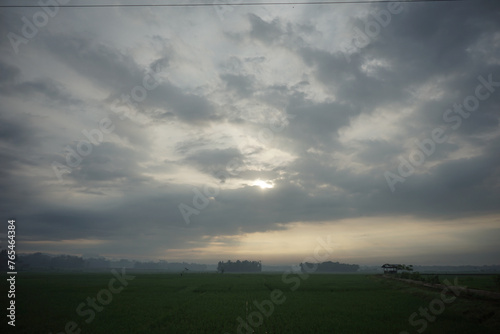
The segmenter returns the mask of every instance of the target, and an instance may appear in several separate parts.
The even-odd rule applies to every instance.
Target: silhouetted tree
[[[228,272],[261,272],[262,265],[260,261],[250,261],[246,260],[242,261],[238,260],[236,262],[232,262],[229,260],[225,263],[219,260],[218,264],[217,271],[221,273]]]

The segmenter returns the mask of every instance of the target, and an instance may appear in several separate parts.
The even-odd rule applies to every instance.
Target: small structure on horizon
[[[380,268],[383,268],[384,272],[384,274],[396,274],[398,269],[402,266],[398,264],[385,264]]]

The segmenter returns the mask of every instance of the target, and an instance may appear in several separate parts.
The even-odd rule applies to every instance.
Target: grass
[[[198,333],[239,333],[250,333],[249,328],[256,333],[397,333],[404,331],[415,333],[421,328],[423,316],[414,318],[420,321],[419,325],[411,326],[408,318],[421,307],[428,308],[430,303],[441,295],[439,291],[433,291],[378,277],[361,275],[338,275],[316,274],[303,279],[292,273],[283,281],[282,274],[189,274],[182,276],[175,274],[137,274],[121,292],[112,295],[112,300],[88,323],[89,315],[81,316],[75,312],[80,303],[86,303],[87,297],[94,298],[103,290],[107,290],[112,274],[47,274],[21,273],[17,275],[16,290],[16,333],[65,333],[65,326],[70,321],[74,321],[82,333],[108,334],[121,333]],[[432,321],[427,321],[425,333],[498,333],[500,310],[499,302],[459,297]],[[281,291],[280,304],[271,303],[271,295],[277,289]],[[244,319],[253,314],[250,323],[257,326],[242,327],[237,319]],[[264,311],[259,311],[253,301],[262,304],[266,299]],[[474,282],[480,285],[482,281],[474,277]],[[3,283],[4,292],[8,287]]]
[[[467,286],[468,288],[475,289],[486,290],[496,292],[500,292],[500,284],[497,283],[496,278],[498,275],[463,275],[457,276],[459,281],[461,285]],[[447,278],[449,280],[454,279],[455,276],[451,275],[440,275],[440,279],[441,281]]]
[[[458,279],[460,285],[472,289],[476,289],[489,291],[496,292],[500,292],[500,275],[488,274],[460,274],[456,275],[452,274],[420,274],[417,272],[412,273],[406,273],[407,277],[403,277],[403,275],[394,276],[400,278],[408,278],[414,280],[421,280],[430,283],[440,283],[444,285],[445,281],[452,282],[456,279]],[[437,277],[438,282],[434,282],[432,279]],[[413,277],[416,275],[418,277]]]

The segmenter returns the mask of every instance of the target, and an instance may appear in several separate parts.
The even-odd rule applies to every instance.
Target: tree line
[[[262,272],[262,266],[260,261],[250,261],[246,260],[242,261],[238,260],[235,262],[228,260],[227,262],[219,261],[218,263],[217,270],[219,273],[230,272]]]
[[[320,273],[337,272],[355,272],[359,270],[359,265],[355,264],[348,264],[336,262],[328,261],[327,262],[317,263],[311,263],[307,262],[305,263],[301,263],[300,266],[302,272],[316,272]]]
[[[136,261],[125,259],[115,260],[111,260],[101,257],[97,257],[83,258],[79,256],[67,255],[60,255],[54,256],[38,252],[30,254],[19,254],[16,258],[16,267],[20,270],[42,271],[49,270],[100,270],[110,268],[128,268],[140,270],[152,270],[175,271],[181,271],[187,268],[192,271],[207,271],[207,266],[203,264],[169,262],[161,260],[156,262],[150,261]],[[7,252],[5,249],[0,251],[0,270],[6,270],[7,258]]]

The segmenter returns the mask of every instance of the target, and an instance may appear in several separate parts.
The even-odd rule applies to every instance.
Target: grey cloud
[[[383,140],[372,140],[361,142],[359,144],[361,148],[355,153],[358,158],[363,162],[370,165],[380,165],[385,163],[386,161],[391,160],[400,155],[404,153],[404,150],[395,143],[393,143]]]
[[[279,39],[283,32],[279,26],[279,22],[276,18],[273,22],[269,23],[263,20],[258,16],[254,14],[249,14],[248,16],[251,26],[251,30],[250,35],[251,37],[266,43],[271,43]]]
[[[143,153],[140,153],[128,148],[108,142],[104,142],[97,146],[93,145],[92,152],[87,156],[82,157],[81,163],[77,166],[71,169],[71,173],[66,176],[77,181],[79,185],[98,188],[109,186],[114,188],[126,185],[131,185],[149,180],[149,178],[142,176],[141,169],[137,164],[147,156]],[[60,162],[65,164],[63,157],[60,157]]]
[[[293,139],[295,147],[304,151],[310,148],[314,148],[328,152],[332,152],[337,144],[338,130],[350,124],[350,119],[357,113],[348,106],[337,102],[317,104],[301,97],[289,99],[292,101],[287,109],[287,114],[296,116],[287,128],[283,131],[283,135]]]
[[[36,130],[30,125],[28,117],[18,117],[17,120],[9,119],[2,118],[0,124],[0,140],[6,144],[12,145],[16,147],[25,147],[38,144],[34,135]]]
[[[141,68],[131,56],[122,52],[113,46],[97,42],[95,37],[81,37],[58,36],[49,40],[50,51],[82,75],[87,77],[111,94],[106,100],[110,103],[121,99],[122,94],[129,95],[134,87],[142,85],[144,78],[148,73],[145,68]],[[179,120],[196,125],[202,125],[208,122],[220,119],[210,102],[203,97],[185,92],[170,81],[164,80],[159,86],[147,92],[147,99],[139,104],[136,111],[149,116],[154,119],[161,119],[173,112]],[[149,67],[155,71],[162,71],[170,64],[167,55],[152,62]],[[159,116],[156,110],[168,109]]]
[[[246,98],[250,97],[253,93],[252,85],[253,87],[253,81],[254,81],[252,76],[237,75],[229,74],[224,74],[219,77],[226,82],[226,87],[230,90],[234,90],[241,97]]]
[[[25,98],[33,99],[39,96],[45,98],[45,103],[51,103],[55,102],[61,105],[79,105],[83,102],[68,92],[63,84],[50,78],[39,78],[29,81],[21,81],[21,71],[19,68],[4,63],[0,63],[0,69],[3,73],[0,94],[6,96],[21,96]]]
[[[5,83],[5,82],[9,83],[10,82],[11,83],[18,78],[21,72],[20,69],[15,66],[10,65],[2,61],[0,61],[0,82]]]
[[[150,105],[161,108],[165,108],[172,111],[178,119],[188,124],[201,126],[206,125],[210,122],[214,121],[223,120],[222,116],[217,114],[213,106],[206,98],[196,95],[188,93],[184,93],[181,89],[168,82],[163,82],[161,86],[150,92],[147,104]]]
[[[77,36],[57,35],[47,40],[47,49],[51,53],[83,76],[89,78],[104,89],[116,89],[119,91],[127,92],[138,83],[142,83],[142,78],[145,74],[144,69],[139,68],[134,60],[131,56],[121,52],[112,46],[99,42],[97,36]]]
[[[70,92],[64,79],[24,72],[23,61],[2,54],[0,64],[2,101],[0,131],[2,164],[0,174],[2,211],[23,221],[19,235],[26,240],[102,239],[108,243],[97,247],[99,253],[133,250],[139,253],[161,253],[167,250],[206,246],[207,237],[285,229],[293,222],[334,222],[347,217],[410,216],[432,220],[498,214],[500,162],[498,157],[499,89],[455,131],[447,130],[452,139],[436,147],[436,152],[391,194],[383,173],[397,170],[400,156],[405,158],[415,139],[427,139],[434,128],[449,126],[441,119],[444,111],[474,92],[478,76],[491,74],[500,82],[498,55],[499,7],[496,2],[407,4],[407,10],[397,16],[365,47],[356,52],[349,63],[343,54],[310,42],[348,33],[353,26],[324,28],[330,16],[318,6],[303,8],[308,17],[288,17],[270,9],[265,20],[256,14],[243,14],[243,25],[218,27],[206,35],[214,38],[205,46],[195,33],[192,40],[174,43],[182,17],[166,26],[155,12],[148,16],[158,35],[152,37],[138,28],[145,22],[142,16],[126,23],[143,39],[107,42],[100,34],[48,31],[28,46],[50,61],[71,69],[66,79],[78,77],[100,89],[107,98],[97,102],[80,92]],[[149,120],[144,124],[110,115],[116,128],[113,134],[65,176],[69,184],[57,184],[49,165],[54,159],[63,163],[62,146],[55,146],[50,138],[65,136],[57,116],[63,107],[78,104],[83,122],[95,122],[86,110],[100,115],[108,112],[113,101],[141,83],[146,72],[140,63],[153,70],[160,67],[163,80],[134,110]],[[178,207],[181,202],[192,206],[195,189],[204,187],[177,173],[188,165],[199,173],[213,176],[233,160],[259,168],[245,168],[235,177],[241,187],[227,190],[221,181],[219,194],[186,226]],[[387,126],[397,126],[399,130],[369,139],[346,140],[341,135],[363,117],[378,117],[377,111],[398,117],[386,119]],[[254,143],[260,130],[269,125],[252,119],[253,113],[268,121],[267,107],[294,116],[281,131],[274,131],[271,143]],[[206,53],[209,75],[189,66],[192,88],[187,89],[174,79],[184,71],[182,56],[215,46],[224,46]],[[289,83],[268,75],[270,64],[284,53],[300,66]],[[154,134],[178,126],[188,132],[166,144],[176,157],[157,156],[153,148],[161,146]],[[33,102],[55,107],[44,116],[55,122],[53,128],[29,116],[14,116],[11,110],[22,110]],[[247,184],[258,178],[274,181],[274,188],[264,190]],[[285,163],[269,156],[271,151],[291,156]],[[80,134],[63,138],[72,148]],[[372,16],[350,21],[360,27]],[[232,37],[223,31],[238,28]],[[374,10],[386,8],[384,4],[370,6]],[[217,132],[227,126],[228,134]],[[479,231],[476,240],[484,240]]]
[[[227,176],[228,166],[234,165],[243,166],[245,157],[243,155],[237,148],[228,148],[226,149],[208,149],[200,150],[190,154],[184,159],[183,163],[193,166],[199,170],[215,177],[220,180],[220,182],[224,183]],[[218,175],[218,173],[224,173],[224,176]],[[229,172],[233,173],[236,172],[232,170]],[[238,174],[242,172],[239,169]]]

